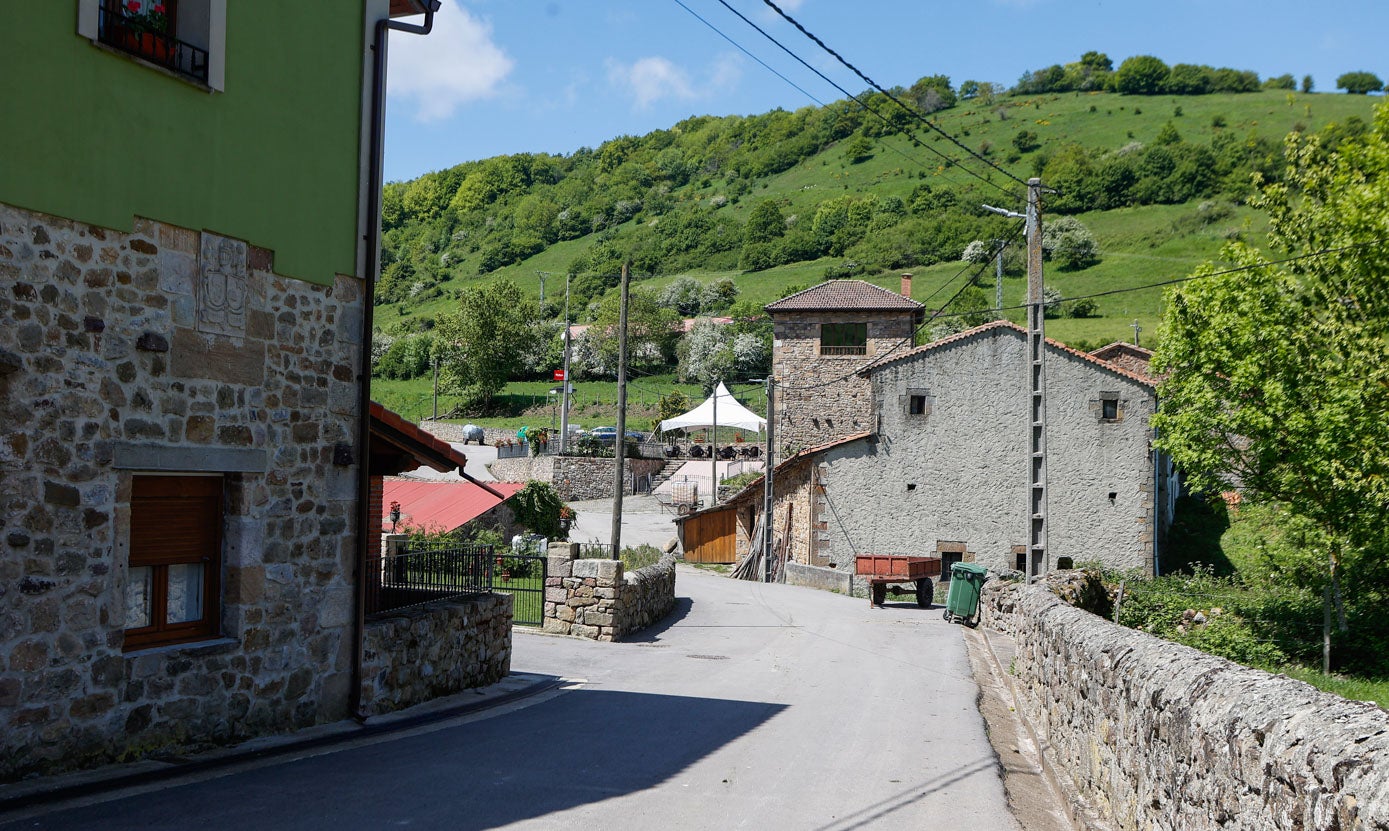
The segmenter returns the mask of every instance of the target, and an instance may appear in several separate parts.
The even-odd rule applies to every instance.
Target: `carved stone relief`
[[[204,232],[201,241],[197,291],[197,329],[202,332],[239,337],[245,337],[249,290],[248,281],[248,247],[245,242]]]

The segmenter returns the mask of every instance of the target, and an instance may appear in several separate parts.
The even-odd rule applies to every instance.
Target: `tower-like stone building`
[[[766,305],[774,324],[773,371],[776,384],[775,419],[776,440],[780,455],[872,429],[871,383],[862,372],[867,367],[913,348],[914,331],[924,318],[924,306],[910,298],[911,275],[903,274],[900,295],[862,280],[831,280]]]

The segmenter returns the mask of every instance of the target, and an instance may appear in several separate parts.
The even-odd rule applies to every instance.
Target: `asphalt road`
[[[998,766],[975,706],[976,693],[959,628],[943,623],[938,609],[920,610],[905,602],[873,611],[865,601],[810,590],[738,582],[682,566],[677,579],[678,608],[662,625],[629,642],[610,644],[517,633],[513,669],[562,676],[583,682],[492,713],[166,788],[1,826],[5,829],[357,829],[759,829],[965,829],[983,831],[1019,828],[1008,812]]]

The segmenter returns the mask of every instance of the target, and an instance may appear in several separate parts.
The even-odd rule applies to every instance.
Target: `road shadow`
[[[676,597],[671,610],[662,619],[640,631],[622,638],[622,643],[651,643],[661,640],[661,636],[684,619],[689,613],[693,607],[692,599],[685,597]]]
[[[503,826],[654,787],[779,714],[786,705],[761,702],[579,689],[527,708],[493,718],[282,763],[94,805],[51,813],[10,827],[120,831],[140,829],[225,829],[270,828],[286,831],[377,829],[404,826],[465,831]]]

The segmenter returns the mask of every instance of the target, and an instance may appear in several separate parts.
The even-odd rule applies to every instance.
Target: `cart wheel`
[[[943,620],[947,622],[947,623],[951,622],[951,614],[948,609],[943,611]]]
[[[881,607],[886,599],[887,589],[886,584],[876,583],[871,586],[872,601],[872,605]]]
[[[928,578],[921,578],[916,583],[916,601],[919,608],[930,608],[932,602],[933,590],[932,581]]]

